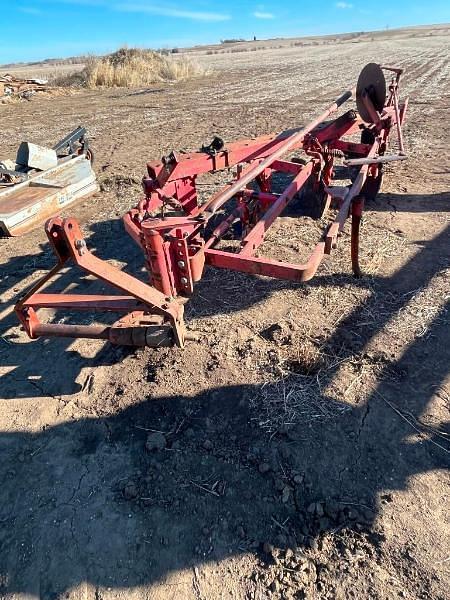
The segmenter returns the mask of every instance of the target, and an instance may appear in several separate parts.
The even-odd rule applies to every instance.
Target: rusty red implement
[[[356,88],[345,92],[318,117],[301,129],[227,144],[217,137],[199,152],[179,154],[173,152],[160,161],[147,163],[147,175],[143,178],[144,198],[124,216],[125,228],[143,251],[150,282],[143,283],[90,253],[76,220],[56,218],[46,222],[46,232],[58,260],[57,265],[23,297],[16,307],[17,315],[31,338],[56,336],[106,339],[113,343],[140,346],[182,346],[190,336],[183,321],[183,305],[194,292],[195,283],[201,279],[205,265],[294,281],[307,281],[314,276],[323,258],[335,248],[347,218],[351,216],[351,259],[354,273],[359,277],[359,230],[365,199],[374,198],[381,186],[383,163],[405,160],[402,131],[408,100],[399,105],[399,85],[401,70],[370,63],[361,71]],[[316,214],[323,217],[332,206],[336,211],[334,218],[324,229],[322,237],[305,263],[293,264],[256,256],[269,228],[291,202],[307,189],[314,195]],[[58,271],[71,261],[124,295],[92,296],[41,293],[42,289]],[[37,314],[38,309],[115,312],[123,315],[111,326],[41,323]],[[199,201],[197,178],[203,174],[235,168],[235,177],[218,192],[204,202]],[[346,186],[332,185],[338,160],[346,170],[350,184]],[[331,121],[329,117],[353,97],[358,110],[351,109]],[[234,234],[239,243],[233,251],[221,248],[221,240]],[[392,130],[397,133],[397,154],[387,154],[389,137]],[[275,193],[274,174],[282,174],[286,182],[283,188]],[[394,73],[388,86],[384,76],[386,70]]]

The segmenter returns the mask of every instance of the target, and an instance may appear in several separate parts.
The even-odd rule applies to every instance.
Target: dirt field
[[[371,60],[405,68],[403,92],[412,96],[405,135],[410,159],[387,169],[381,194],[367,207],[362,238],[365,276],[358,281],[351,276],[348,233],[312,282],[302,285],[208,269],[187,309],[188,326],[203,333],[203,340],[179,349],[125,351],[94,341],[29,341],[17,325],[11,309],[23,290],[54,262],[41,227],[22,239],[0,239],[1,280],[0,403],[0,597],[7,599],[248,599],[449,598],[450,568],[449,480],[450,338],[449,319],[450,101],[450,35],[308,47],[295,47],[199,57],[213,72],[201,80],[137,90],[97,91],[1,106],[0,156],[12,156],[22,138],[50,145],[80,123],[89,130],[102,192],[69,213],[79,219],[95,253],[135,273],[143,269],[142,255],[122,230],[120,216],[138,200],[145,162],[173,149],[195,150],[217,133],[229,141],[301,125],[356,81],[360,69]],[[286,214],[273,226],[264,248],[268,255],[301,261],[318,229],[318,222]],[[88,278],[72,279],[63,274],[59,282],[88,293],[94,283]]]

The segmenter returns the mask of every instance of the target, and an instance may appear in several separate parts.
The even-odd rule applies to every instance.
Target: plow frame
[[[55,336],[106,339],[113,343],[140,346],[182,346],[191,336],[186,331],[183,320],[183,304],[194,291],[194,284],[201,279],[205,264],[215,267],[301,282],[312,279],[325,256],[331,254],[347,219],[351,215],[351,260],[354,274],[360,277],[359,254],[359,232],[365,198],[375,196],[381,181],[383,163],[404,160],[402,128],[407,108],[407,98],[401,106],[397,97],[401,69],[381,67],[393,73],[386,103],[377,111],[368,89],[346,91],[316,119],[301,129],[236,142],[226,145],[219,137],[198,152],[179,154],[173,152],[161,160],[147,163],[147,174],[143,180],[144,198],[123,217],[125,229],[143,250],[150,283],[146,284],[96,257],[88,250],[77,222],[73,219],[52,218],[46,225],[46,232],[58,260],[56,266],[27,293],[16,306],[18,316],[30,338]],[[325,214],[332,201],[338,210],[334,220],[328,225],[307,261],[302,264],[288,263],[255,256],[270,226],[307,184],[317,196],[318,213]],[[39,292],[69,261],[122,292],[125,296],[45,294]],[[41,323],[36,313],[41,308],[122,313],[122,317],[110,327]],[[198,199],[196,181],[198,176],[236,167],[236,177],[202,205]],[[355,171],[351,185],[344,187],[331,186],[336,157],[344,159],[344,166]],[[215,247],[237,223],[242,227],[239,251],[229,252]],[[371,121],[364,121],[354,109],[333,120],[326,120],[356,93],[358,102]],[[272,193],[272,177],[277,173],[288,175],[291,179],[281,193]],[[212,218],[233,198],[234,206],[212,230],[208,226]],[[397,132],[398,154],[386,155],[391,129]],[[302,151],[308,159],[303,162],[284,158],[295,151]],[[361,142],[342,139],[361,131]]]
[[[183,305],[165,296],[159,291],[93,255],[89,250],[76,220],[57,217],[46,222],[46,233],[55,254],[58,258],[58,262],[42,279],[38,281],[18,303],[15,310],[30,338],[45,337],[80,337],[94,339],[104,339],[116,344],[138,346],[166,346],[176,344],[183,347],[184,341]],[[85,272],[109,284],[114,288],[128,294],[123,296],[115,295],[49,294],[38,292],[64,268],[70,260]],[[73,325],[42,323],[38,317],[37,310],[43,308],[58,310],[67,310],[121,313],[125,315],[111,326]]]

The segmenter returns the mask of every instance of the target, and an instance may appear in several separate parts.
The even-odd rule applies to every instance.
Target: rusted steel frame
[[[401,125],[403,125],[406,117],[406,114],[409,103],[409,97],[406,97],[403,103],[400,108],[400,121]]]
[[[198,174],[209,172],[226,168],[245,162],[261,160],[277,150],[285,141],[302,130],[285,131],[277,136],[262,136],[253,140],[243,140],[229,145],[226,149],[212,157],[202,152],[198,152],[176,156],[172,164],[164,164],[160,162],[148,164],[148,171],[152,178],[144,179],[147,197],[141,200],[137,207],[140,214],[158,208],[163,202],[164,197],[175,197],[180,201],[188,214],[197,214],[198,210],[194,202],[186,203],[183,198],[179,198],[178,184],[186,180],[194,181]],[[362,121],[352,110],[327,125],[320,124],[311,131],[311,135],[320,142],[330,141],[357,130]],[[274,169],[286,172],[296,173],[295,163],[278,160],[273,165]],[[132,218],[128,214],[124,218],[126,228],[132,237],[137,241],[137,232],[139,228],[132,224]],[[308,149],[309,143],[307,136],[293,145],[291,150],[298,148]]]
[[[167,296],[175,296],[179,293],[190,295],[193,291],[193,284],[201,275],[204,264],[204,256],[202,252],[203,242],[200,234],[205,222],[204,218],[181,217],[167,217],[165,218],[150,218],[142,222],[142,243],[146,256],[152,285]]]
[[[67,259],[61,258],[60,259],[57,264],[47,273],[34,284],[18,302],[15,307],[15,313],[22,324],[29,337],[34,338],[32,329],[35,324],[39,323],[36,313],[33,308],[31,300],[36,292],[40,289],[58,273],[63,267]]]
[[[174,302],[169,303],[168,299],[160,292],[137,279],[95,256],[87,249],[85,241],[78,224],[74,219],[65,219],[62,223],[65,241],[67,241],[71,256],[75,263],[89,273],[119,289],[129,293],[148,306],[155,312],[164,316],[175,322],[182,314],[181,306]]]
[[[231,227],[236,220],[241,220],[244,212],[244,208],[242,205],[238,205],[238,207],[212,231],[205,243],[204,249],[212,248],[225,234]],[[249,189],[242,190],[242,195],[249,199],[254,198],[264,203],[270,204],[276,201],[280,195],[261,192],[255,192]]]
[[[297,264],[286,263],[265,258],[261,258],[239,254],[235,254],[210,248],[205,251],[206,263],[212,266],[221,268],[230,269],[251,274],[257,274],[280,279],[295,281],[306,281],[310,279],[314,276],[321,261],[324,255],[325,247],[325,242],[319,242],[316,246],[308,261],[303,264]]]
[[[253,274],[257,274],[296,281],[307,281],[314,276],[325,254],[330,254],[336,243],[338,233],[341,231],[350,211],[353,201],[359,194],[366,178],[368,166],[363,164],[353,184],[349,189],[343,201],[337,217],[325,236],[325,240],[317,244],[307,263],[298,265],[276,261],[270,259],[254,257],[244,253],[235,254],[210,248],[205,250],[206,263],[216,267],[231,269]],[[373,156],[377,151],[379,143],[377,139],[370,149],[369,156]],[[356,251],[352,249],[353,256]]]
[[[142,245],[142,233],[139,225],[133,219],[140,216],[142,209],[141,203],[146,201],[144,199],[136,209],[132,209],[124,215],[123,219],[125,228],[128,233],[138,245]],[[288,161],[276,160],[272,166],[273,170],[277,170],[288,173],[296,174],[302,169],[302,165]],[[210,210],[210,206],[214,203],[214,199],[234,183],[234,180],[209,200],[206,204],[191,210],[188,214],[193,215]],[[170,181],[157,192],[162,195],[174,193],[175,189],[174,185],[175,181]],[[273,199],[270,194],[262,195],[265,193],[261,193],[260,200],[269,201]],[[254,167],[251,164],[241,171],[241,176]],[[242,190],[247,194],[252,192],[248,190]]]
[[[164,294],[170,297],[172,294],[172,287],[170,277],[163,247],[163,239],[159,232],[153,229],[147,231],[145,236],[143,238],[146,244],[146,250],[147,260],[151,261],[150,268],[152,283]],[[159,285],[155,285],[157,279]]]
[[[142,222],[142,216],[138,208],[133,208],[126,213],[122,218],[124,225],[125,230],[128,234],[139,247],[142,247],[142,235],[140,225],[141,220]],[[135,218],[138,220],[139,224],[134,220]]]
[[[307,165],[303,166],[300,171],[280,196],[270,207],[264,214],[243,240],[241,246],[240,255],[250,255],[262,244],[266,232],[276,219],[302,187],[310,176],[314,165],[312,160]]]
[[[225,190],[215,196],[213,202],[209,202],[204,205],[201,210],[209,210],[214,212],[237,193],[253,180],[262,172],[299,143],[303,141],[306,135],[314,129],[341,106],[346,101],[353,96],[355,89],[347,91],[343,94],[333,103],[318,117],[300,130],[282,142],[282,144],[272,153],[260,162],[249,169],[236,181]]]
[[[383,112],[387,113],[389,109],[394,112],[394,120],[397,132],[397,135],[400,154],[404,154],[404,146],[402,128],[408,103],[408,98],[406,98],[402,106],[399,105],[398,89],[400,77],[404,70],[391,67],[382,66],[381,68],[394,72],[396,75],[395,79],[392,79],[389,89],[390,93],[386,106],[386,110]]]
[[[46,226],[47,235],[59,260],[57,264],[47,275],[40,280],[16,306],[16,312],[31,337],[35,337],[39,321],[34,309],[33,296],[55,274],[59,271],[69,258],[86,271],[120,290],[130,294],[137,300],[144,304],[149,312],[158,314],[165,318],[170,324],[177,344],[183,347],[184,339],[183,306],[179,303],[164,296],[161,292],[92,255],[87,248],[78,224],[74,219],[66,219],[56,218],[50,220]],[[49,324],[51,335],[58,335],[59,324]],[[86,300],[82,298],[79,305],[83,306]],[[76,300],[71,308],[76,309]]]
[[[394,107],[395,101],[395,96],[398,91],[400,78],[404,70],[400,68],[391,67],[387,66],[381,66],[382,69],[390,71],[395,73],[395,77],[393,77],[389,86],[389,90],[390,94],[388,99],[385,104],[387,108]]]
[[[125,292],[129,293],[149,307],[151,312],[162,315],[168,319],[172,326],[177,343],[181,346],[183,345],[183,306],[175,301],[170,299],[153,287],[146,284],[93,255],[87,250],[82,254],[77,256],[74,245],[72,247],[74,251],[73,257],[76,263],[86,271],[94,275],[109,284]],[[75,244],[75,237],[73,241]]]
[[[210,172],[222,170],[233,167],[242,162],[249,162],[262,159],[274,152],[282,143],[300,129],[294,129],[271,135],[265,135],[252,139],[240,141],[228,144],[226,148],[213,156],[200,152],[195,152],[177,155],[172,164],[165,164],[160,161],[150,162],[146,165],[150,180],[158,180],[159,188],[169,189],[165,186],[178,180]],[[295,148],[302,148],[301,140]]]
[[[56,309],[68,309],[80,311],[89,311],[100,312],[104,311],[127,312],[145,309],[145,305],[134,298],[129,296],[117,296],[70,294],[57,294],[35,293],[24,302],[22,306],[31,306],[35,309],[41,308]]]

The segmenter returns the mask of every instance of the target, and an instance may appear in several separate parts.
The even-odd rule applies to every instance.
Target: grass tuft
[[[59,79],[53,83],[63,86],[71,86],[75,85],[92,89],[103,87],[140,87],[159,82],[184,80],[206,74],[205,70],[198,64],[186,57],[178,57],[166,56],[154,51],[134,48],[121,48],[115,52],[104,57],[91,57],[87,59],[84,70]]]

